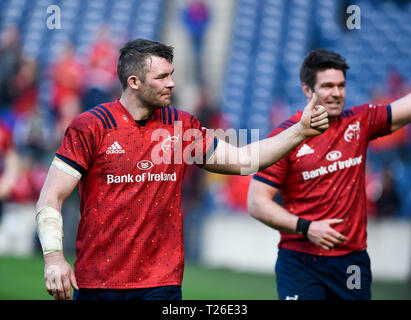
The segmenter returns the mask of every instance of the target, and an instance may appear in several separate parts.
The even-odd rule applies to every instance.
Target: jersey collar
[[[119,112],[120,117],[122,118],[124,124],[126,122],[128,126],[136,126],[140,127],[140,125],[135,122],[135,120],[129,112],[121,103],[118,98],[113,105],[115,105]],[[147,127],[151,125],[152,124],[158,124],[160,121],[160,117],[161,109],[155,109],[150,116],[148,121],[145,127]]]

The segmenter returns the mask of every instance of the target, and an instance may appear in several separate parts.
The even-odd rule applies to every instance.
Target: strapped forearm
[[[52,252],[63,251],[63,246],[62,242],[63,236],[63,222],[62,215],[55,209],[51,207],[47,206],[42,208],[38,211],[36,215],[37,231],[44,255]]]

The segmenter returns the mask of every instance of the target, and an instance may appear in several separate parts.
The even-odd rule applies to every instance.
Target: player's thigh
[[[278,294],[280,300],[322,300],[326,299],[326,292],[324,287],[315,275],[316,273],[315,267],[311,262],[312,256],[289,250],[280,249],[275,267],[277,288]]]
[[[354,252],[344,256],[338,257],[332,262],[335,264],[334,268],[330,267],[331,270],[334,269],[333,276],[334,281],[330,287],[341,299],[349,300],[353,299],[358,300],[367,300],[371,299],[371,288],[372,276],[369,256],[366,250],[358,252]]]

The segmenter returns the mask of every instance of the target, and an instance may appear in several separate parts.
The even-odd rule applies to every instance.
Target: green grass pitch
[[[277,300],[274,275],[261,274],[238,272],[222,269],[209,268],[201,266],[186,265],[183,283],[183,300]],[[0,300],[48,300],[53,299],[45,290],[43,279],[43,261],[41,256],[35,256],[27,258],[23,258],[6,256],[0,256]],[[405,283],[373,281],[372,293],[373,299],[382,299],[411,300],[411,286]],[[70,259],[71,264],[74,259]]]

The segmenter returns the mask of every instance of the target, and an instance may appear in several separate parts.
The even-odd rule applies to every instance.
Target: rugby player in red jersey
[[[241,148],[237,148],[215,138],[191,115],[170,106],[173,83],[173,47],[149,40],[138,39],[129,42],[121,49],[118,64],[118,74],[123,90],[121,98],[115,102],[101,104],[77,116],[69,126],[50,169],[37,204],[37,228],[44,255],[46,290],[57,299],[70,299],[73,285],[75,299],[153,299],[178,300],[182,298],[181,286],[184,266],[183,221],[181,206],[181,190],[184,173],[188,164],[194,163],[209,171],[227,174],[250,174],[273,164],[309,136],[320,134],[328,127],[328,118],[324,107],[316,105],[314,97],[305,109],[301,120],[278,136],[256,142]],[[63,202],[78,184],[81,216],[76,243],[76,258],[74,272],[64,258],[62,244],[62,218],[60,213]],[[259,153],[252,153],[257,146]]]
[[[280,299],[370,299],[371,273],[369,257],[367,253],[366,232],[367,219],[365,185],[365,173],[366,155],[368,143],[372,140],[395,131],[411,121],[411,94],[387,105],[364,104],[344,110],[347,64],[344,58],[333,52],[320,49],[311,52],[305,59],[300,70],[302,89],[308,101],[315,92],[320,104],[326,108],[330,118],[330,127],[324,134],[314,137],[310,137],[274,165],[256,174],[250,185],[248,197],[248,208],[251,215],[265,224],[280,231],[281,235],[276,269],[277,288]],[[297,112],[288,120],[279,125],[269,136],[276,136],[301,119],[301,112]],[[279,190],[284,199],[282,206],[272,200]]]

